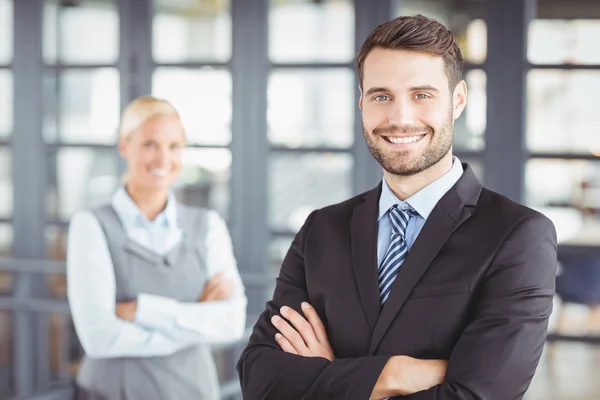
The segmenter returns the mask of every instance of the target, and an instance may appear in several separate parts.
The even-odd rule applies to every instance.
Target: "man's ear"
[[[455,120],[459,118],[463,111],[466,106],[467,100],[467,86],[465,81],[461,80],[456,86],[453,93],[453,119]]]
[[[363,97],[362,88],[359,87],[359,108],[362,112],[363,101]]]

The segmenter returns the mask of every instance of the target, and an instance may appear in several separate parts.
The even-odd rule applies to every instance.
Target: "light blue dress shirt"
[[[412,207],[418,214],[410,219],[405,233],[408,249],[410,250],[427,219],[435,206],[439,201],[456,183],[462,175],[463,171],[462,164],[458,158],[454,156],[452,168],[445,174],[404,201],[400,201],[391,190],[384,177],[382,184],[382,192],[380,196],[378,222],[378,240],[377,253],[379,266],[390,243],[392,231],[390,219],[388,210],[397,203],[401,209],[406,210]]]

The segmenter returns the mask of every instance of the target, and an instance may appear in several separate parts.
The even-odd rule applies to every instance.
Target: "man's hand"
[[[418,359],[406,356],[393,356],[388,362],[384,368],[373,390],[371,397],[374,400],[400,395],[404,396],[428,389],[444,382],[447,366],[447,361],[443,360],[426,360]]]
[[[289,307],[285,306],[280,309],[281,314],[285,319],[275,315],[271,320],[274,326],[282,333],[275,334],[275,340],[284,352],[309,357],[322,357],[331,361],[336,358],[329,343],[325,328],[315,309],[304,301],[301,306],[306,319],[293,309]],[[293,327],[285,320],[290,321]]]
[[[198,300],[200,302],[204,302],[224,300],[230,297],[233,292],[234,287],[232,281],[223,277],[223,274],[219,273],[209,280],[206,284],[203,292]]]
[[[116,304],[116,308],[115,312],[118,317],[124,320],[133,322],[134,321],[137,308],[137,300],[132,300],[134,301],[118,302]]]

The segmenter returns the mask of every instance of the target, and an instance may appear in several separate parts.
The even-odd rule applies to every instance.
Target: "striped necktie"
[[[378,274],[379,278],[378,282],[379,286],[381,304],[383,305],[390,293],[392,284],[396,278],[399,269],[405,259],[408,252],[408,246],[405,238],[406,230],[410,217],[417,214],[412,208],[407,210],[399,210],[397,203],[388,210],[392,228],[391,240],[389,246],[379,267]]]

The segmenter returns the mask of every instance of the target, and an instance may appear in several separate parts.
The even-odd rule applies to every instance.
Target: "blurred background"
[[[69,316],[64,271],[65,245],[69,218],[76,210],[107,202],[119,184],[124,167],[115,148],[120,111],[135,97],[148,93],[170,100],[181,112],[190,139],[176,193],[181,202],[215,208],[228,222],[249,299],[248,323],[251,327],[273,292],[274,278],[292,239],[310,211],[375,187],[382,173],[364,146],[361,130],[354,57],[369,32],[380,23],[397,16],[420,13],[438,19],[455,33],[465,57],[465,77],[469,90],[469,104],[455,127],[455,154],[470,164],[487,186],[547,214],[558,229],[561,264],[549,342],[526,399],[600,399],[600,384],[595,375],[600,361],[600,221],[600,39],[600,1],[591,0],[0,0],[0,332],[0,398],[68,398],[60,386],[73,380],[82,353]],[[214,349],[224,389],[223,398],[240,398],[234,366],[243,343]]]

